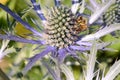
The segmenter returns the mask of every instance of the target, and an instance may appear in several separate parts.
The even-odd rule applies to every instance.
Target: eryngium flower
[[[111,4],[109,3],[102,7],[101,10],[103,10],[99,13],[93,13],[90,18],[89,23],[87,23],[87,21],[85,17],[77,10],[73,10],[73,8],[70,8],[67,7],[60,4],[60,0],[55,0],[55,7],[50,8],[46,17],[44,15],[39,4],[36,3],[36,0],[31,0],[33,6],[35,11],[38,15],[42,22],[44,27],[44,30],[42,30],[42,33],[39,32],[32,27],[26,22],[24,21],[17,15],[4,5],[0,4],[0,7],[3,9],[12,16],[18,21],[22,24],[29,30],[32,32],[33,32],[34,37],[40,38],[37,40],[29,40],[24,38],[18,37],[20,36],[15,36],[11,34],[5,35],[1,35],[0,33],[0,38],[2,39],[6,39],[13,40],[26,43],[36,44],[45,46],[45,49],[41,52],[30,58],[28,63],[27,65],[22,72],[24,74],[34,65],[36,61],[42,59],[46,54],[51,53],[52,55],[50,56],[55,57],[57,57],[58,62],[60,63],[64,61],[64,59],[67,55],[71,55],[77,58],[79,57],[75,54],[77,50],[78,51],[80,52],[90,50],[92,43],[88,41],[90,40],[94,40],[98,35],[98,39],[99,38],[105,35],[101,33],[102,31],[96,34],[95,37],[91,35],[86,38],[79,36],[79,32],[80,34],[82,31],[87,29],[88,24],[90,24],[90,25],[96,21],[102,14]],[[105,46],[109,45],[107,44],[103,44],[101,43],[96,45],[98,49],[106,49]],[[73,7],[73,6],[78,5],[78,7],[81,3],[79,3],[79,0],[72,0]],[[89,1],[93,3],[93,5],[95,5],[93,0],[91,0]],[[104,27],[103,31],[106,32],[105,28]],[[83,4],[85,4],[84,0],[82,3]],[[74,8],[74,9],[78,9],[80,8]],[[111,32],[112,31],[108,32],[107,33],[107,34]],[[116,13],[115,15],[117,16]],[[82,10],[81,12],[83,12]],[[77,12],[74,12],[75,11]]]
[[[64,6],[60,6],[58,7],[53,7],[49,10],[47,19],[48,23],[46,27],[45,25],[45,29],[46,37],[45,35],[48,45],[50,45],[56,47],[60,49],[62,48],[66,48],[72,44],[74,44],[76,40],[77,42],[78,38],[78,35],[80,31],[87,29],[86,25],[87,27],[87,24],[85,22],[87,21],[81,17],[80,18],[73,14],[70,8]],[[84,27],[81,26],[84,25]],[[80,25],[81,24],[83,25]]]
[[[74,27],[75,23],[75,17],[72,13],[72,12],[69,8],[62,6],[58,6],[60,7],[54,7],[50,9],[49,13],[47,18],[48,24],[45,30],[47,35],[47,41],[49,45],[60,48],[67,47],[75,42],[76,39],[77,41],[77,36],[74,30],[73,29],[75,26]]]
[[[109,8],[111,9],[106,10],[108,11],[104,13],[103,17],[103,21],[105,25],[109,26],[110,24],[119,23],[120,23],[120,1],[118,0],[116,0],[115,4],[114,4]]]

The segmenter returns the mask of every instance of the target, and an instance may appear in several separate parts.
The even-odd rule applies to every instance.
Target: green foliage
[[[48,75],[48,71],[47,70],[42,63],[38,62],[24,77],[22,77],[19,75],[18,74],[24,67],[26,65],[26,61],[29,57],[34,55],[36,53],[41,51],[41,49],[37,51],[33,51],[34,48],[35,50],[36,44],[35,46],[31,45],[26,45],[21,43],[17,43],[17,44],[13,41],[12,41],[8,44],[8,48],[14,46],[14,47],[16,50],[17,51],[9,55],[9,57],[5,58],[5,60],[10,62],[4,64],[10,64],[9,65],[9,66],[7,65],[7,68],[3,68],[3,70],[6,74],[11,75],[8,73],[12,73],[11,77],[9,78],[12,80],[19,80],[20,76],[21,78],[21,80],[54,80],[51,77],[51,75]],[[107,70],[109,70],[109,67],[114,63],[116,59],[120,59],[120,37],[118,34],[118,38],[116,38],[109,34],[103,37],[102,40],[108,42],[113,42],[114,44],[108,46],[108,48],[111,48],[117,50],[117,52],[105,51],[97,51],[98,55],[96,56],[98,60],[98,62],[99,60],[101,64],[98,65],[97,67],[101,69],[100,66],[102,64],[103,66],[105,65]],[[30,19],[32,15],[32,17],[38,19],[38,18],[34,13],[32,10],[27,11],[29,12],[23,13],[21,12],[28,8],[28,5],[25,3],[28,1],[29,3],[29,0],[26,1],[24,0],[11,0],[5,5],[8,5],[10,8],[21,16],[22,16],[23,19],[28,21],[32,26],[34,26]],[[66,72],[65,68],[66,69],[69,69],[74,76],[75,80],[80,80],[81,76],[84,77],[83,72],[80,66],[87,67],[83,65],[79,65],[73,64],[74,65],[65,66],[62,68],[64,71],[65,74]],[[4,33],[3,29],[8,30],[8,23],[6,22],[7,20],[7,16],[6,12],[5,12],[0,9],[0,33]],[[25,29],[22,25],[18,23],[17,25],[13,25],[12,27],[16,32],[16,34],[21,36],[23,37],[27,37],[23,34],[31,34],[31,32]],[[45,7],[42,6],[53,6],[53,0],[40,0],[42,7],[44,12]],[[70,0],[64,0],[63,3],[68,6],[70,6],[71,5]],[[74,60],[68,57],[66,61],[69,61],[73,63],[77,60]],[[117,76],[115,80],[120,80],[120,75],[118,76]],[[91,14],[90,11],[89,12],[86,8],[85,13]],[[11,22],[14,21],[12,17],[11,19],[10,15],[9,18]],[[97,26],[93,26],[93,30],[90,31],[90,33],[94,31],[94,27],[97,28],[95,27]],[[94,51],[94,50],[90,52],[93,53]],[[82,53],[77,54],[81,57],[79,54],[81,54]],[[92,48],[95,49],[96,52],[95,46],[94,48]],[[0,63],[0,67],[1,69],[1,65]],[[89,54],[88,52],[85,53]],[[38,2],[40,1],[38,0],[37,0]],[[0,80],[2,80],[1,77]],[[45,5],[48,4],[50,5]],[[15,47],[18,46],[20,47]],[[110,62],[108,61],[111,60]],[[99,1],[100,3],[100,0]]]

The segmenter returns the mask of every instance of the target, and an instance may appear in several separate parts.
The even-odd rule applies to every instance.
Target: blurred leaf
[[[16,34],[22,37],[27,37],[28,35],[32,34],[32,32],[26,29],[22,24],[18,23],[17,22],[15,29],[14,29]]]
[[[80,66],[73,66],[73,72],[75,79],[75,80],[79,80],[81,74],[82,75],[81,71],[82,72],[80,68],[81,68],[81,64]]]
[[[0,69],[0,76],[1,76],[3,80],[10,80],[6,74]]]
[[[5,4],[10,0],[0,0],[0,3]]]
[[[114,43],[115,44],[113,44],[107,47],[115,50],[119,50],[116,52],[106,51],[107,56],[111,56],[115,57],[115,56],[119,55],[120,49],[120,38],[116,38],[109,34],[109,35],[104,36],[102,39],[104,41],[110,41]]]

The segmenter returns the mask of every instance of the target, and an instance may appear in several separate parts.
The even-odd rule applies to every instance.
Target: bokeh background
[[[16,50],[14,52],[10,54],[3,58],[0,62],[0,69],[2,69],[6,75],[8,75],[11,79],[12,80],[20,80],[20,76],[19,72],[23,69],[27,62],[26,62],[27,60],[25,59],[29,58],[38,52],[40,51],[33,51],[34,47],[35,49],[37,45],[34,45],[28,44],[12,41],[10,41],[8,45],[8,48],[14,46],[12,47]],[[99,64],[95,67],[99,67],[101,69],[105,68],[103,67],[109,68],[116,60],[120,59],[120,32],[118,31],[112,34],[109,34],[101,38],[101,40],[106,41],[104,42],[111,41],[116,42],[112,45],[108,46],[108,48],[111,48],[117,50],[115,51],[106,51],[98,50],[97,59],[100,64],[99,66]],[[11,10],[20,15],[23,20],[27,21],[31,25],[34,27],[35,26],[31,21],[31,17],[37,20],[38,21],[40,26],[42,27],[39,19],[33,10],[29,7],[30,3],[30,0],[0,0],[0,4],[1,3],[9,7]],[[25,29],[23,25],[22,25],[18,22],[17,21],[15,25],[9,26],[7,19],[7,13],[1,9],[0,10],[0,32],[1,34],[5,34],[4,30],[6,31],[10,31],[15,33],[15,35],[18,35],[25,38],[29,38],[26,34],[32,34],[30,31]],[[47,71],[42,64],[41,64],[39,60],[34,67],[23,77],[22,78],[21,80],[54,80],[50,77],[52,76],[48,77],[45,76]],[[71,62],[70,66],[69,64],[68,66],[74,74],[75,78],[75,80],[79,80],[79,78],[82,74],[81,73],[81,65],[75,63],[78,62],[74,59],[69,57],[66,59],[66,63],[69,62]],[[42,3],[41,4],[42,9],[46,14],[46,8],[49,7],[54,6],[54,0],[39,0],[38,2]],[[70,7],[71,5],[71,0],[62,0],[62,4],[63,4]],[[11,23],[13,22],[14,24],[15,20],[9,15],[8,16]],[[117,76],[115,80],[120,80],[120,76]],[[0,74],[0,80],[4,80],[4,79]],[[0,46],[2,46],[2,40],[0,40]],[[96,0],[99,2],[100,2],[100,0]],[[47,56],[44,57],[48,58]],[[82,53],[77,53],[80,54]]]

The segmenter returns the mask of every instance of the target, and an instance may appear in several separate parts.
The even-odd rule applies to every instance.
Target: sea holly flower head
[[[26,29],[30,30],[33,34],[33,36],[38,38],[40,38],[36,40],[32,39],[31,40],[23,38],[19,36],[11,35],[13,34],[4,35],[0,34],[0,38],[2,39],[6,39],[13,40],[25,43],[36,44],[40,45],[41,46],[45,46],[44,50],[31,58],[30,58],[28,63],[22,72],[24,74],[34,65],[36,61],[42,59],[46,54],[51,53],[52,55],[50,56],[55,57],[57,57],[58,62],[61,63],[62,63],[67,55],[71,55],[77,58],[77,54],[75,54],[77,50],[78,51],[81,52],[90,50],[92,45],[91,40],[99,39],[101,37],[116,30],[119,30],[120,28],[118,27],[119,25],[119,7],[120,1],[118,0],[111,0],[107,2],[109,3],[102,1],[104,2],[100,5],[97,5],[97,2],[93,1],[95,0],[90,0],[90,2],[92,5],[92,7],[87,5],[84,0],[81,2],[78,1],[80,0],[72,0],[72,2],[73,6],[70,8],[66,6],[62,5],[60,0],[54,0],[55,2],[55,7],[52,7],[47,10],[47,16],[44,16],[44,15],[41,9],[40,4],[37,3],[36,0],[31,0],[32,5],[35,12],[36,12],[38,16],[41,20],[44,27],[44,29],[40,32],[32,27],[26,22],[22,20],[20,16],[19,16],[13,12],[7,7],[1,4],[0,5],[1,8],[3,9],[18,21],[22,24],[23,24]],[[105,25],[103,28],[103,29],[97,31],[96,33],[88,35],[84,37],[84,35],[81,35],[79,34],[86,30],[95,23],[99,23],[99,17],[101,21],[100,24],[101,25],[105,24]],[[118,5],[116,6],[114,15],[111,15],[107,17],[104,16],[108,15],[105,13],[106,11],[112,4]],[[86,8],[90,9],[93,14],[89,16],[89,15],[84,14],[84,9]],[[109,24],[107,19],[111,17],[112,16],[117,17],[117,19],[111,19],[117,24],[110,23]],[[108,44],[103,45],[98,43],[97,45],[98,49],[107,49],[104,47],[108,45]],[[113,29],[113,25],[117,27],[114,29]],[[95,9],[96,6],[97,7],[95,11],[92,10]],[[81,7],[81,8],[78,7],[82,6]],[[35,22],[34,19],[33,22]],[[104,27],[106,26],[108,26],[108,27]],[[109,29],[108,31],[106,30]]]

